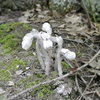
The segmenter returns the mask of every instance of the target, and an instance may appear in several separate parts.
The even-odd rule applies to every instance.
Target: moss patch
[[[9,53],[15,51],[13,50],[18,50],[19,48],[18,47],[20,46],[21,38],[20,40],[17,36],[17,34],[8,34],[8,35],[4,37],[1,41],[1,43],[2,43],[5,50],[5,53]]]
[[[22,79],[17,82],[17,86],[19,86],[23,85],[23,87],[24,89],[29,88],[37,84],[38,84],[38,83],[43,81],[45,77],[45,75],[40,73],[41,74],[37,74],[33,76],[35,77],[31,76],[27,77]]]
[[[39,79],[35,80],[34,80],[33,76],[29,76],[29,77],[24,78],[20,80],[16,83],[16,86],[22,86],[23,88],[24,89],[29,88],[39,83],[41,81]]]
[[[6,81],[7,81],[11,79],[11,75],[9,71],[7,70],[3,70],[5,69],[1,70],[0,71],[0,81],[3,81],[1,80]]]
[[[45,98],[46,98],[53,93],[53,90],[54,86],[52,85],[46,85],[48,84],[41,86],[38,88],[37,89],[38,93],[37,91],[37,97],[42,99]]]
[[[76,51],[78,52],[76,53],[77,57],[82,57],[82,53],[80,51]]]
[[[23,37],[25,33],[22,31],[25,31],[26,32],[31,30],[33,28],[28,24],[21,23],[16,22],[12,23],[4,24],[0,25],[0,43],[3,45],[5,53],[10,53],[14,51],[19,51],[21,48],[21,42]]]
[[[4,24],[0,25],[0,35],[5,36],[3,35],[7,35],[7,33],[12,31],[16,29],[19,25],[22,25],[22,23],[14,22],[12,23]]]
[[[27,62],[19,59],[15,59],[13,60],[12,61],[8,66],[6,69],[7,70],[11,72],[12,73],[17,70],[19,69],[15,66],[19,65],[25,67],[27,63]]]
[[[16,86],[19,87],[19,86],[23,88],[21,89],[26,89],[38,84],[43,81],[44,81],[44,75],[40,74],[32,76],[31,76],[24,78],[20,80],[16,83]],[[43,85],[36,88],[30,93],[32,96],[36,96],[37,98],[41,98],[42,99],[47,97],[53,93],[54,86],[52,85],[51,85],[45,84],[47,85]]]
[[[61,62],[61,63],[64,68],[69,68],[70,67],[69,64],[64,61]]]
[[[44,78],[45,76],[45,74],[39,73],[37,75],[38,78]]]
[[[19,69],[15,66],[19,65],[24,67],[22,68],[24,69],[27,63],[27,62],[19,59],[15,59],[11,61],[10,64],[6,65],[6,68],[2,69],[0,69],[0,80],[4,81],[11,80],[11,78],[13,74],[16,70],[17,70]],[[4,65],[5,67],[5,64]]]

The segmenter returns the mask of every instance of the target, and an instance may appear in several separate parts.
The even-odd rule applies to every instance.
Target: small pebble
[[[14,82],[13,81],[9,81],[8,84],[10,86],[14,86]]]
[[[0,94],[6,93],[5,92],[0,86]]]
[[[23,71],[24,70],[18,70],[17,72],[16,70],[16,75],[21,75]]]
[[[30,67],[26,67],[26,70],[30,69]]]
[[[16,68],[19,68],[20,66],[21,65],[17,65]]]
[[[57,87],[56,91],[57,89],[57,93],[62,94],[63,93],[65,88],[64,85],[59,85],[61,86]]]
[[[31,73],[28,73],[25,75],[30,76],[31,76]]]
[[[36,56],[36,54],[37,53],[33,52],[33,55]]]

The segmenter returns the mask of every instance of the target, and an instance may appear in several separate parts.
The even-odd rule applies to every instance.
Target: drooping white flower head
[[[33,39],[32,36],[33,35],[29,33],[25,35],[22,42],[22,48],[26,50],[27,50],[31,47]]]
[[[50,24],[46,22],[46,24],[45,22],[42,26],[42,30],[46,32],[51,35],[52,33],[52,29]]]
[[[36,29],[31,29],[33,30],[29,33],[28,33],[23,37],[22,46],[23,49],[27,50],[31,47],[33,39],[33,37],[38,38],[39,38],[40,34],[39,33]]]
[[[62,50],[61,48],[61,52],[66,59],[70,60],[74,60],[76,57],[76,56],[75,52],[73,52],[67,49],[63,48]]]
[[[68,60],[73,60],[77,57],[76,56],[75,52],[69,51],[71,52],[66,53],[65,56]]]

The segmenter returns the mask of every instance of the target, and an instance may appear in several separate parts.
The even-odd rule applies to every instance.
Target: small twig
[[[80,77],[84,84],[88,83],[85,81],[85,80],[81,75]]]
[[[85,95],[92,94],[96,92],[97,91],[90,91],[92,92],[87,92],[83,94]]]
[[[95,87],[100,87],[100,84],[94,83],[96,84],[94,84],[89,88],[95,88],[93,87],[97,88]]]
[[[64,58],[64,60],[67,64],[68,62],[68,64],[71,68],[75,68],[74,67],[69,61]]]
[[[95,94],[95,93],[93,93],[92,96],[93,99]]]
[[[88,84],[82,94],[80,98],[78,99],[80,100],[81,100],[81,99],[84,95],[84,94],[89,87],[95,76],[97,74],[93,74],[95,75],[93,76]]]
[[[82,97],[82,93],[82,92],[79,86],[78,80],[76,75],[75,79],[76,85],[78,90]],[[85,96],[83,96],[84,99],[87,100]]]
[[[74,42],[82,44],[84,44],[84,42],[83,41],[73,40],[75,39],[71,40],[73,39],[62,38],[65,40]]]
[[[100,92],[97,90],[95,91],[99,98],[100,98]]]
[[[14,96],[9,97],[8,100],[11,100],[23,94],[24,93],[25,93],[32,90],[33,89],[45,84],[50,84],[52,82],[63,79],[66,77],[67,77],[78,71],[79,71],[84,68],[90,63],[100,54],[100,50],[91,58],[93,59],[89,59],[91,60],[87,63],[78,68],[76,69],[78,70],[70,71],[70,72],[66,74],[61,76],[54,79],[43,82],[40,83],[32,87],[22,91],[22,92],[19,93],[14,95]]]

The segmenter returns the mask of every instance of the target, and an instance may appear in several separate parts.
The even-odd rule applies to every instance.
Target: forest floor
[[[38,7],[36,9],[28,10],[23,12],[21,11],[17,11],[13,12],[9,11],[7,13],[3,13],[0,17],[0,100],[100,100],[100,56],[99,52],[100,48],[100,24],[92,22],[92,27],[90,30],[88,27],[88,23],[86,15],[81,13],[72,12],[68,13],[64,16],[59,15],[56,11],[51,12],[46,8],[42,11],[40,6],[36,6]],[[57,71],[53,69],[51,69],[50,74],[47,78],[44,73],[41,69],[37,56],[35,48],[35,41],[34,39],[33,44],[30,50],[28,51],[23,50],[21,46],[22,39],[25,34],[28,33],[34,28],[40,31],[41,31],[41,27],[44,22],[48,22],[51,24],[53,31],[53,35],[56,36],[62,36],[62,37],[64,41],[63,47],[71,50],[75,52],[77,56],[75,60],[71,61],[68,61],[64,59],[62,62],[63,74],[65,75],[71,72],[75,72],[74,73],[68,76],[55,81],[49,82],[47,81],[57,78],[59,79]],[[63,93],[59,94],[56,90],[62,86],[63,85],[65,86],[65,90],[67,90],[67,93]],[[47,84],[36,86],[37,85],[41,83],[42,82],[47,82]],[[85,63],[85,67],[81,69],[81,68]]]

